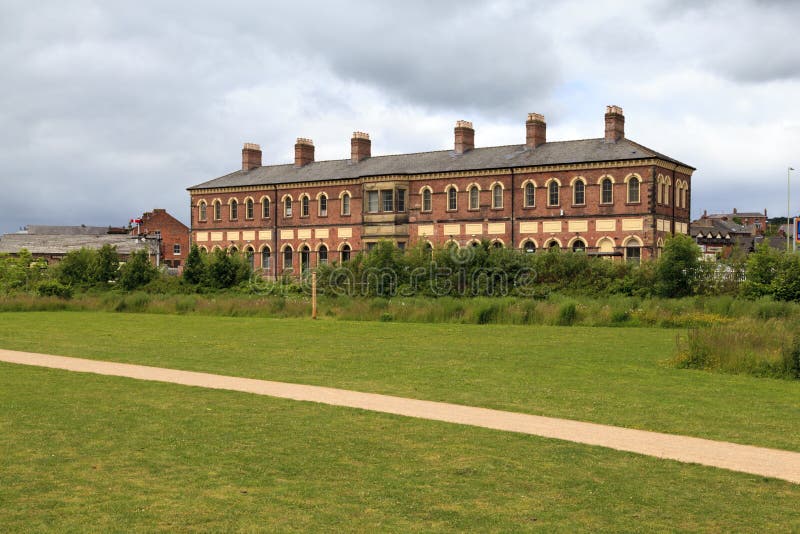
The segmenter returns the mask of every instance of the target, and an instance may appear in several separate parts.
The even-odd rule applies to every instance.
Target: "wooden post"
[[[312,272],[312,319],[317,319],[317,277],[316,272]]]

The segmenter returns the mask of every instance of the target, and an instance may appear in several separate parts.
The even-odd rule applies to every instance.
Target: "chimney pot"
[[[622,108],[615,105],[607,106],[605,117],[605,143],[615,143],[624,137],[624,124],[625,120]]]
[[[546,143],[546,123],[543,115],[536,113],[529,113],[526,123],[526,144],[529,148],[533,149],[540,145]]]
[[[312,140],[307,138],[297,138],[295,146],[295,166],[300,167],[304,166],[310,163],[314,162],[314,156],[315,148]]]
[[[737,214],[737,209],[735,206],[733,209],[733,214]]]
[[[368,133],[357,131],[353,133],[351,140],[351,162],[359,162],[371,157],[371,141]]]
[[[463,120],[457,120],[454,130],[454,138],[455,136],[454,149],[456,154],[462,154],[474,149],[474,130],[473,125],[471,122]]]
[[[258,167],[262,166],[262,152],[260,146],[254,143],[244,143],[242,151],[242,171],[248,171]]]

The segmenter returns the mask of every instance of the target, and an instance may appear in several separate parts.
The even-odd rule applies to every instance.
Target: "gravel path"
[[[362,409],[405,416],[528,434],[609,448],[689,463],[694,463],[785,480],[800,484],[800,453],[612,426],[459,405],[322,387],[234,377],[204,373],[14,351],[0,349],[0,361],[21,364],[201,387],[236,391],[289,399]]]

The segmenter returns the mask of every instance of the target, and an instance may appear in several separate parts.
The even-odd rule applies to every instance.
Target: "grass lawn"
[[[385,323],[165,315],[74,312],[0,313],[0,347],[6,348],[344,388],[488,407],[800,451],[800,382],[672,369],[659,363],[672,355],[677,330],[663,329]]]
[[[5,364],[0,366],[0,531],[87,531],[110,532],[198,530],[211,531],[518,531],[794,531],[800,529],[800,486],[785,482],[536,437],[252,395]]]

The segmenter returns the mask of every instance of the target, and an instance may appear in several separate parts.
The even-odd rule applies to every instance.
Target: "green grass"
[[[5,364],[0,364],[0,532],[109,532],[196,531],[405,532],[472,531],[484,532],[669,531],[795,531],[800,529],[800,486],[781,481],[536,437],[252,395]]]
[[[421,324],[301,320],[72,312],[0,313],[0,347],[282,381],[329,386],[537,414],[800,451],[800,383],[677,369],[663,363],[674,354],[676,329]]]

